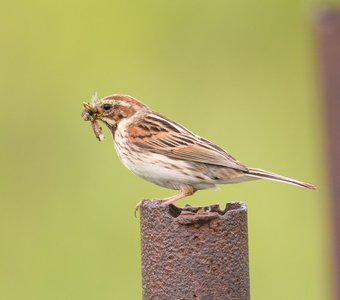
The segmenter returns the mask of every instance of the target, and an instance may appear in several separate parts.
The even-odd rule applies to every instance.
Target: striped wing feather
[[[131,143],[140,148],[146,149],[152,152],[167,156],[176,159],[184,160],[208,164],[222,166],[244,171],[248,171],[247,167],[241,164],[229,154],[214,144],[194,134],[182,126],[156,113],[152,113],[136,123],[131,125],[128,130],[128,136]]]

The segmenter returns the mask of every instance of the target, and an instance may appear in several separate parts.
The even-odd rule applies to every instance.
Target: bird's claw
[[[135,205],[134,210],[134,216],[137,217],[137,213],[140,207],[144,201],[162,201],[162,199],[155,198],[157,199],[143,199],[141,200]]]
[[[145,200],[147,199],[143,199],[141,200],[135,205],[134,209],[134,213],[135,219],[137,217],[137,213],[140,207],[140,206],[144,200]]]

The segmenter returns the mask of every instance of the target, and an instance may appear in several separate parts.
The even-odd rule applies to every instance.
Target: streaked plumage
[[[100,141],[102,135],[96,120],[104,122],[111,131],[115,143],[115,147],[119,157],[125,166],[135,174],[158,185],[180,191],[177,195],[163,199],[167,204],[187,196],[191,195],[198,190],[215,188],[216,184],[235,183],[259,178],[268,179],[291,184],[310,189],[316,189],[313,185],[266,171],[245,166],[217,145],[196,135],[181,125],[153,111],[144,104],[131,96],[117,94],[105,97],[100,100],[92,99],[90,103],[84,103],[83,120],[91,121],[96,136]]]

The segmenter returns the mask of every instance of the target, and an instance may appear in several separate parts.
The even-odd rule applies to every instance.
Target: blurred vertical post
[[[247,208],[243,203],[228,203],[225,210],[220,210],[219,206],[215,205],[201,208],[188,206],[181,208],[152,201],[144,201],[140,208],[141,214],[142,274],[143,300],[159,299],[170,300],[213,300],[217,299],[230,300],[250,300],[249,282],[248,243]]]
[[[328,165],[331,200],[331,211],[333,222],[334,264],[333,263],[335,279],[334,283],[336,299],[340,299],[340,9],[334,10],[329,9],[318,13],[315,23],[316,34],[317,40],[320,64],[323,93],[325,117],[327,133],[327,143]]]

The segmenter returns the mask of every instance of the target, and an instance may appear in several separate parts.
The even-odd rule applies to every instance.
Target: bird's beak
[[[88,121],[92,121],[99,118],[99,113],[97,109],[93,106],[90,104],[86,102],[83,102],[83,106],[84,110],[83,109],[82,116],[83,120]]]

